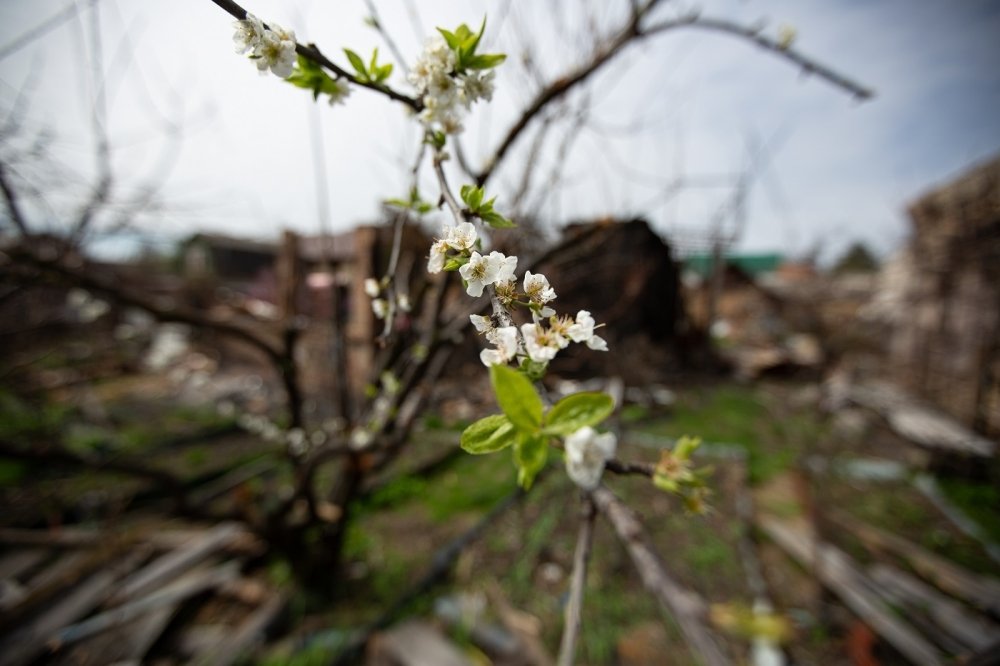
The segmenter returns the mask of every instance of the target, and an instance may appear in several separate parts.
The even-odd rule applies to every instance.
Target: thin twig
[[[873,96],[873,91],[811,58],[801,54],[774,40],[762,35],[754,28],[721,19],[703,18],[695,12],[680,18],[658,23],[648,27],[642,27],[642,22],[656,2],[648,2],[632,13],[629,20],[604,47],[597,50],[589,61],[555,80],[539,92],[503,137],[484,168],[476,176],[476,181],[480,186],[489,179],[512,146],[536,116],[544,110],[549,103],[565,95],[612,61],[629,45],[674,29],[692,27],[721,32],[750,40],[760,47],[801,67],[805,72],[815,74],[832,84],[863,100]]]
[[[574,558],[569,599],[565,611],[565,622],[557,664],[561,666],[571,666],[574,662],[575,649],[580,627],[587,568],[592,546],[594,521],[596,513],[592,498],[588,492],[581,497],[581,518]]]
[[[383,23],[377,8],[372,0],[365,0],[373,26],[378,32],[386,43],[396,60],[399,67],[404,74],[408,74],[409,70],[404,56],[394,40],[388,32]]]
[[[598,509],[612,525],[619,539],[627,549],[646,589],[656,598],[663,610],[673,617],[689,646],[699,660],[708,666],[728,666],[731,662],[714,640],[705,623],[708,611],[707,603],[698,594],[682,587],[670,577],[634,512],[605,487],[600,487],[591,494]]]

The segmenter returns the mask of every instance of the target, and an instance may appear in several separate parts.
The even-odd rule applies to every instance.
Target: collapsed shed
[[[703,336],[688,327],[680,286],[680,272],[669,245],[642,219],[619,221],[607,219],[594,222],[573,224],[565,228],[562,250],[541,261],[537,269],[548,276],[558,293],[557,308],[559,312],[574,315],[580,310],[589,310],[597,321],[607,324],[599,333],[607,339],[613,353],[599,354],[570,347],[561,354],[554,369],[564,375],[619,375],[632,384],[661,380],[671,373],[697,365],[708,358]]]

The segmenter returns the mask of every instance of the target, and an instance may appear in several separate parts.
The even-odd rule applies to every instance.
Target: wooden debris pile
[[[211,527],[135,527],[113,533],[80,528],[65,528],[57,531],[0,529],[0,665],[7,666],[40,662],[59,664],[136,664],[145,662],[153,651],[161,663],[230,664],[258,644],[283,610],[287,599],[283,593],[244,573],[248,562],[261,553],[262,543],[236,523],[224,523]]]
[[[851,535],[863,544],[869,564],[864,564],[841,548],[817,535],[811,522],[802,516],[782,517],[775,513],[759,512],[755,517],[755,524],[763,534],[835,596],[859,621],[910,663],[928,665],[954,662],[973,663],[1000,648],[1000,579],[970,571],[899,536],[865,523],[841,510],[824,511],[823,520],[836,530]]]

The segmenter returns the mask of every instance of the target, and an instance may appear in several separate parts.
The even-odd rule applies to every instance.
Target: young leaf
[[[517,225],[507,218],[498,213],[490,211],[479,214],[482,220],[494,228],[515,228]]]
[[[490,69],[499,65],[504,62],[506,58],[506,54],[473,54],[464,59],[463,64],[467,69],[482,70]]]
[[[462,449],[471,454],[483,454],[495,452],[514,444],[516,431],[509,419],[503,413],[483,418],[468,426],[462,434],[460,442]]]
[[[493,365],[490,369],[491,380],[498,404],[511,421],[519,430],[530,433],[537,432],[541,424],[543,406],[540,398],[529,379],[515,369],[501,365]]]
[[[514,455],[515,463],[518,469],[518,484],[526,490],[530,489],[536,476],[544,467],[547,461],[548,453],[548,443],[546,438],[535,436],[525,433],[518,433],[514,448]]]
[[[469,262],[469,257],[460,255],[454,257],[448,258],[443,267],[443,271],[456,271],[464,265]]]
[[[598,392],[583,392],[568,396],[559,401],[548,413],[546,417],[546,424],[543,429],[543,433],[562,436],[568,435],[583,427],[596,425],[609,416],[614,410],[614,402],[610,395]]]
[[[349,61],[356,71],[359,78],[363,81],[368,81],[369,77],[363,61],[357,53],[344,47],[344,51]]]
[[[442,28],[437,28],[438,32],[442,35],[449,47],[454,50],[458,48],[461,43],[461,39],[454,34]]]

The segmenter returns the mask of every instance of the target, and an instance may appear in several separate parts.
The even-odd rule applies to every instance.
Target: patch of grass
[[[0,488],[10,487],[18,485],[28,472],[28,465],[15,461],[0,460]]]
[[[595,664],[615,664],[618,642],[624,631],[634,626],[643,618],[657,617],[657,606],[652,596],[645,593],[637,593],[633,590],[616,584],[613,578],[609,578],[598,585],[587,587],[582,622],[585,629],[580,633],[578,653],[581,662]]]
[[[740,445],[747,451],[749,480],[753,484],[759,484],[792,467],[797,457],[825,434],[825,427],[813,410],[792,411],[783,401],[769,409],[769,404],[775,401],[759,389],[751,386],[722,385],[711,387],[702,387],[681,392],[679,402],[669,417],[645,422],[635,426],[638,430],[673,439],[686,435],[699,437],[708,442]]]
[[[962,479],[945,477],[938,479],[938,484],[949,500],[953,503],[982,528],[988,538],[995,543],[1000,543],[1000,514],[997,510],[1000,505],[1000,487],[993,484]]]
[[[624,406],[621,411],[620,418],[623,423],[634,423],[645,419],[649,417],[649,409],[643,406],[636,404],[630,404]]]
[[[58,432],[72,415],[72,409],[68,406],[51,403],[45,403],[38,405],[30,404],[9,391],[0,390],[0,437],[17,441],[23,440],[36,434]]]
[[[489,456],[464,456],[457,458],[455,464],[446,472],[427,483],[421,495],[421,500],[430,512],[432,518],[439,522],[444,522],[461,513],[486,510],[494,505],[515,488],[516,482],[514,468],[508,457],[502,454]]]

